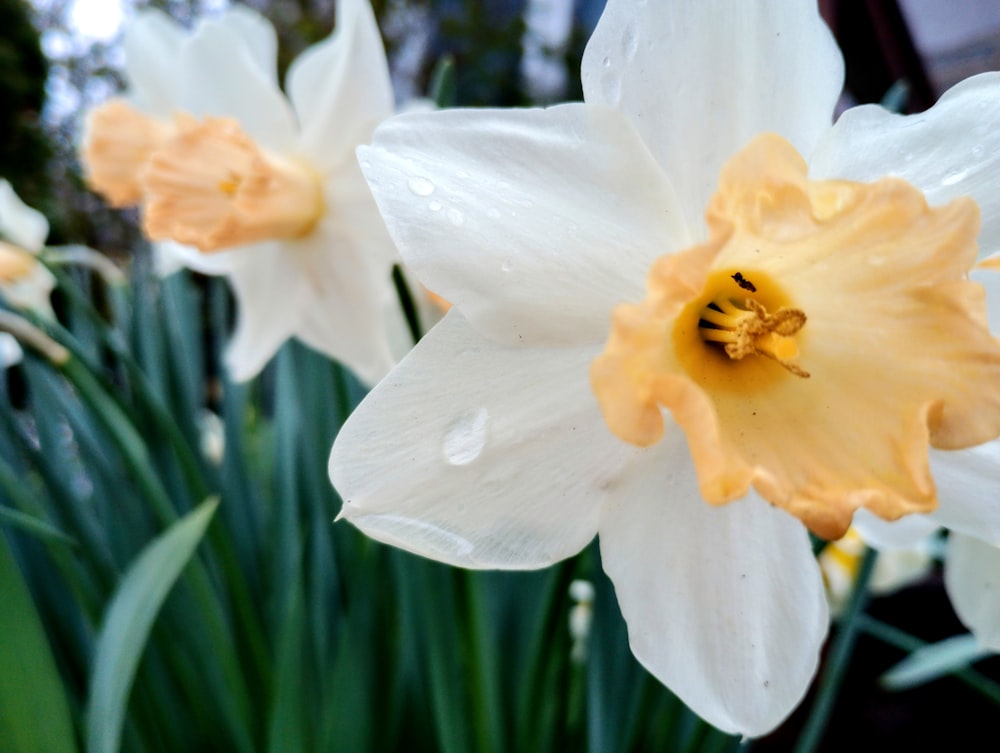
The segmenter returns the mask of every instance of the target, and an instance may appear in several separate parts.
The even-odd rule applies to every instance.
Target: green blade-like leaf
[[[123,579],[108,609],[97,644],[87,713],[86,750],[90,753],[116,753],[119,746],[129,691],[142,653],[154,621],[166,597],[200,542],[219,503],[213,499],[204,503],[173,525],[143,550]]]
[[[50,753],[73,753],[77,750],[67,700],[44,630],[25,583],[9,549],[6,538],[0,532],[0,749],[8,753],[34,753],[41,750]]]
[[[990,650],[982,647],[971,633],[956,636],[919,648],[886,672],[880,679],[881,686],[893,690],[900,690],[913,687],[965,668],[974,662],[992,654]]]

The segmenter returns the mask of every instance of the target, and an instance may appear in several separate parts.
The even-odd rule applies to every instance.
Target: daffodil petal
[[[586,366],[593,353],[593,348],[538,349],[502,347],[480,336],[454,308],[366,398],[340,430],[330,458],[330,477],[345,503],[341,515],[373,538],[434,559],[465,567],[519,569],[543,567],[579,552],[596,534],[599,504],[613,489],[614,478],[625,457],[635,452],[606,432],[586,380]]]
[[[997,481],[1000,477],[1000,440],[994,440],[968,449],[951,451],[930,450],[930,466],[938,488],[939,507],[929,517],[940,525],[961,533],[978,538],[1000,546],[1000,505],[998,501]]]
[[[202,274],[211,275],[223,275],[240,265],[239,257],[243,256],[243,249],[210,253],[202,253],[193,247],[171,241],[167,241],[154,244],[154,264],[157,274],[164,277],[186,267]]]
[[[938,523],[925,515],[907,515],[895,521],[884,520],[862,508],[855,513],[852,525],[856,528],[866,543],[876,549],[889,551],[909,548],[933,534],[939,527]]]
[[[905,116],[894,114],[874,105],[853,108],[844,113],[833,128],[822,138],[810,159],[810,178],[843,178],[861,181],[870,181],[889,175],[901,177],[921,190],[932,205],[939,205],[961,196],[971,196],[980,206],[982,224],[979,239],[981,257],[1000,250],[1000,194],[995,184],[1000,162],[1000,73],[986,73],[965,80],[947,91],[933,107],[922,113]]]
[[[293,153],[297,145],[297,125],[289,103],[275,83],[275,74],[271,72],[277,60],[259,61],[256,56],[257,50],[248,44],[241,27],[228,24],[225,18],[204,20],[183,43],[174,71],[180,92],[179,109],[196,117],[215,116],[228,116],[236,119],[249,136],[260,146],[277,153]]]
[[[1000,549],[976,538],[953,533],[949,540],[944,571],[945,585],[955,611],[963,624],[973,632],[984,647],[1000,652]]]
[[[43,246],[48,234],[49,228],[47,220],[41,213],[25,204],[18,196],[8,181],[0,179],[0,241],[4,240],[26,251],[37,253]]]
[[[302,151],[312,156],[312,166],[319,170],[331,170],[346,162],[355,162],[354,146],[368,142],[375,125],[393,113],[394,97],[382,40],[368,0],[340,0],[337,5],[337,25],[330,37],[305,51],[290,67],[287,78],[288,94],[300,122]]]
[[[238,310],[236,327],[225,356],[225,361],[234,381],[244,381],[256,376],[285,340],[292,336],[302,316],[302,309],[309,299],[302,294],[303,281],[297,265],[289,263],[286,250],[280,244],[268,243],[230,253],[251,257],[247,261],[235,263],[228,273],[230,284],[237,300]]]
[[[163,118],[172,117],[181,100],[176,68],[178,56],[186,34],[182,27],[161,11],[154,9],[147,9],[140,12],[130,23],[126,24],[123,36],[124,68],[129,84],[129,98],[136,107],[151,115]]]
[[[51,319],[55,318],[50,299],[51,292],[56,287],[56,281],[51,272],[42,263],[35,263],[29,273],[23,278],[11,283],[4,285],[0,295],[8,304],[20,309],[30,310],[43,317]]]
[[[974,268],[969,275],[970,279],[982,285],[986,291],[987,318],[990,329],[994,335],[1000,336],[1000,269],[994,268]]]
[[[277,87],[277,70],[275,65],[278,55],[278,42],[275,30],[271,23],[258,12],[243,4],[235,4],[227,8],[218,18],[218,21],[239,34],[242,38],[259,70]]]
[[[301,307],[301,318],[295,329],[296,336],[312,347],[338,360],[353,370],[362,381],[370,385],[382,378],[394,364],[384,326],[383,308],[387,298],[394,294],[390,265],[360,256],[358,247],[347,240],[345,223],[339,223],[333,218],[327,218],[312,236],[296,245],[297,262],[300,266],[303,294],[307,299]]]
[[[2,332],[0,335],[0,368],[7,368],[17,364],[22,360],[23,356],[22,350],[16,339],[8,333]]]
[[[706,506],[699,498],[698,484],[681,429],[671,424],[663,441],[649,450],[623,472],[612,502],[602,507],[599,528],[603,566],[613,582],[628,628],[632,650],[641,663],[703,718],[724,731],[756,736],[775,728],[803,697],[813,676],[829,620],[821,577],[802,523],[753,495],[723,507]]]
[[[608,108],[571,104],[544,110],[480,111],[460,110],[407,114],[391,119],[376,130],[373,146],[358,149],[362,168],[401,255],[423,284],[459,308],[476,329],[501,343],[532,345],[597,343],[605,337],[614,303],[641,296],[645,271],[656,256],[684,247],[690,241],[672,188],[624,117]]]
[[[637,0],[610,0],[583,56],[582,73],[585,101],[610,105],[626,113],[674,184],[685,188],[681,196],[686,219],[694,227],[703,227],[702,213],[715,188],[721,167],[756,134],[772,130],[788,139],[801,153],[809,154],[822,132],[829,128],[843,79],[843,62],[834,40],[818,14],[816,3],[797,0],[750,2],[743,0],[675,0],[667,4]]]

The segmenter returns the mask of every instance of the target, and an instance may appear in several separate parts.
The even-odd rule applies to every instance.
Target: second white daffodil
[[[375,125],[394,111],[393,94],[380,35],[368,0],[339,0],[335,33],[300,56],[288,70],[286,99],[277,85],[275,32],[265,20],[243,6],[234,6],[217,19],[203,21],[189,34],[159,12],[147,11],[125,30],[128,100],[114,100],[89,114],[80,153],[90,185],[118,206],[141,204],[145,233],[160,244],[160,251],[203,273],[227,275],[239,303],[237,328],[226,360],[235,378],[243,380],[256,374],[285,340],[293,336],[347,365],[369,384],[380,378],[393,363],[384,315],[395,303],[391,272],[395,252],[356,163],[354,148],[368,139]]]

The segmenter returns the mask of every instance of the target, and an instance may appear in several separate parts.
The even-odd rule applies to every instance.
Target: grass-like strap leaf
[[[991,651],[982,647],[973,634],[961,634],[917,649],[882,675],[879,683],[887,689],[900,690],[913,687],[965,668],[976,661],[990,655]]]
[[[212,498],[175,523],[142,551],[124,577],[107,611],[96,648],[87,714],[86,749],[88,753],[118,753],[130,687],[153,623],[166,597],[200,542],[219,502]]]
[[[67,699],[42,624],[26,585],[10,551],[4,535],[0,531],[0,749],[6,753],[75,753],[76,747]]]

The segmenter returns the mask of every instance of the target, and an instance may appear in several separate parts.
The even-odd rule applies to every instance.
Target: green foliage
[[[611,587],[601,572],[595,547],[570,562],[536,573],[462,572],[379,545],[334,519],[340,505],[325,472],[331,440],[364,391],[349,373],[301,345],[287,345],[257,381],[233,385],[218,365],[231,320],[225,283],[180,275],[154,280],[140,257],[131,284],[121,289],[93,286],[88,278],[60,275],[66,327],[39,322],[74,355],[58,367],[32,354],[19,369],[24,395],[0,387],[0,517],[45,629],[22,607],[0,606],[9,629],[33,644],[32,657],[50,650],[56,666],[34,678],[66,697],[62,738],[87,741],[87,751],[119,750],[139,753],[208,750],[322,753],[367,750],[444,751],[646,750],[655,745],[678,750],[735,750],[738,742],[702,724],[633,660]],[[580,576],[598,584],[591,652],[586,664],[571,659],[569,583]],[[225,449],[221,456],[203,453],[202,417],[208,409],[219,414]],[[21,734],[34,720],[15,714],[11,729]],[[220,500],[211,525],[205,528],[214,506],[197,506],[209,496]]]
[[[0,535],[0,619],[0,735],[0,749],[9,753],[72,753],[77,750],[70,719],[69,709],[58,672],[39,617],[5,539]]]

